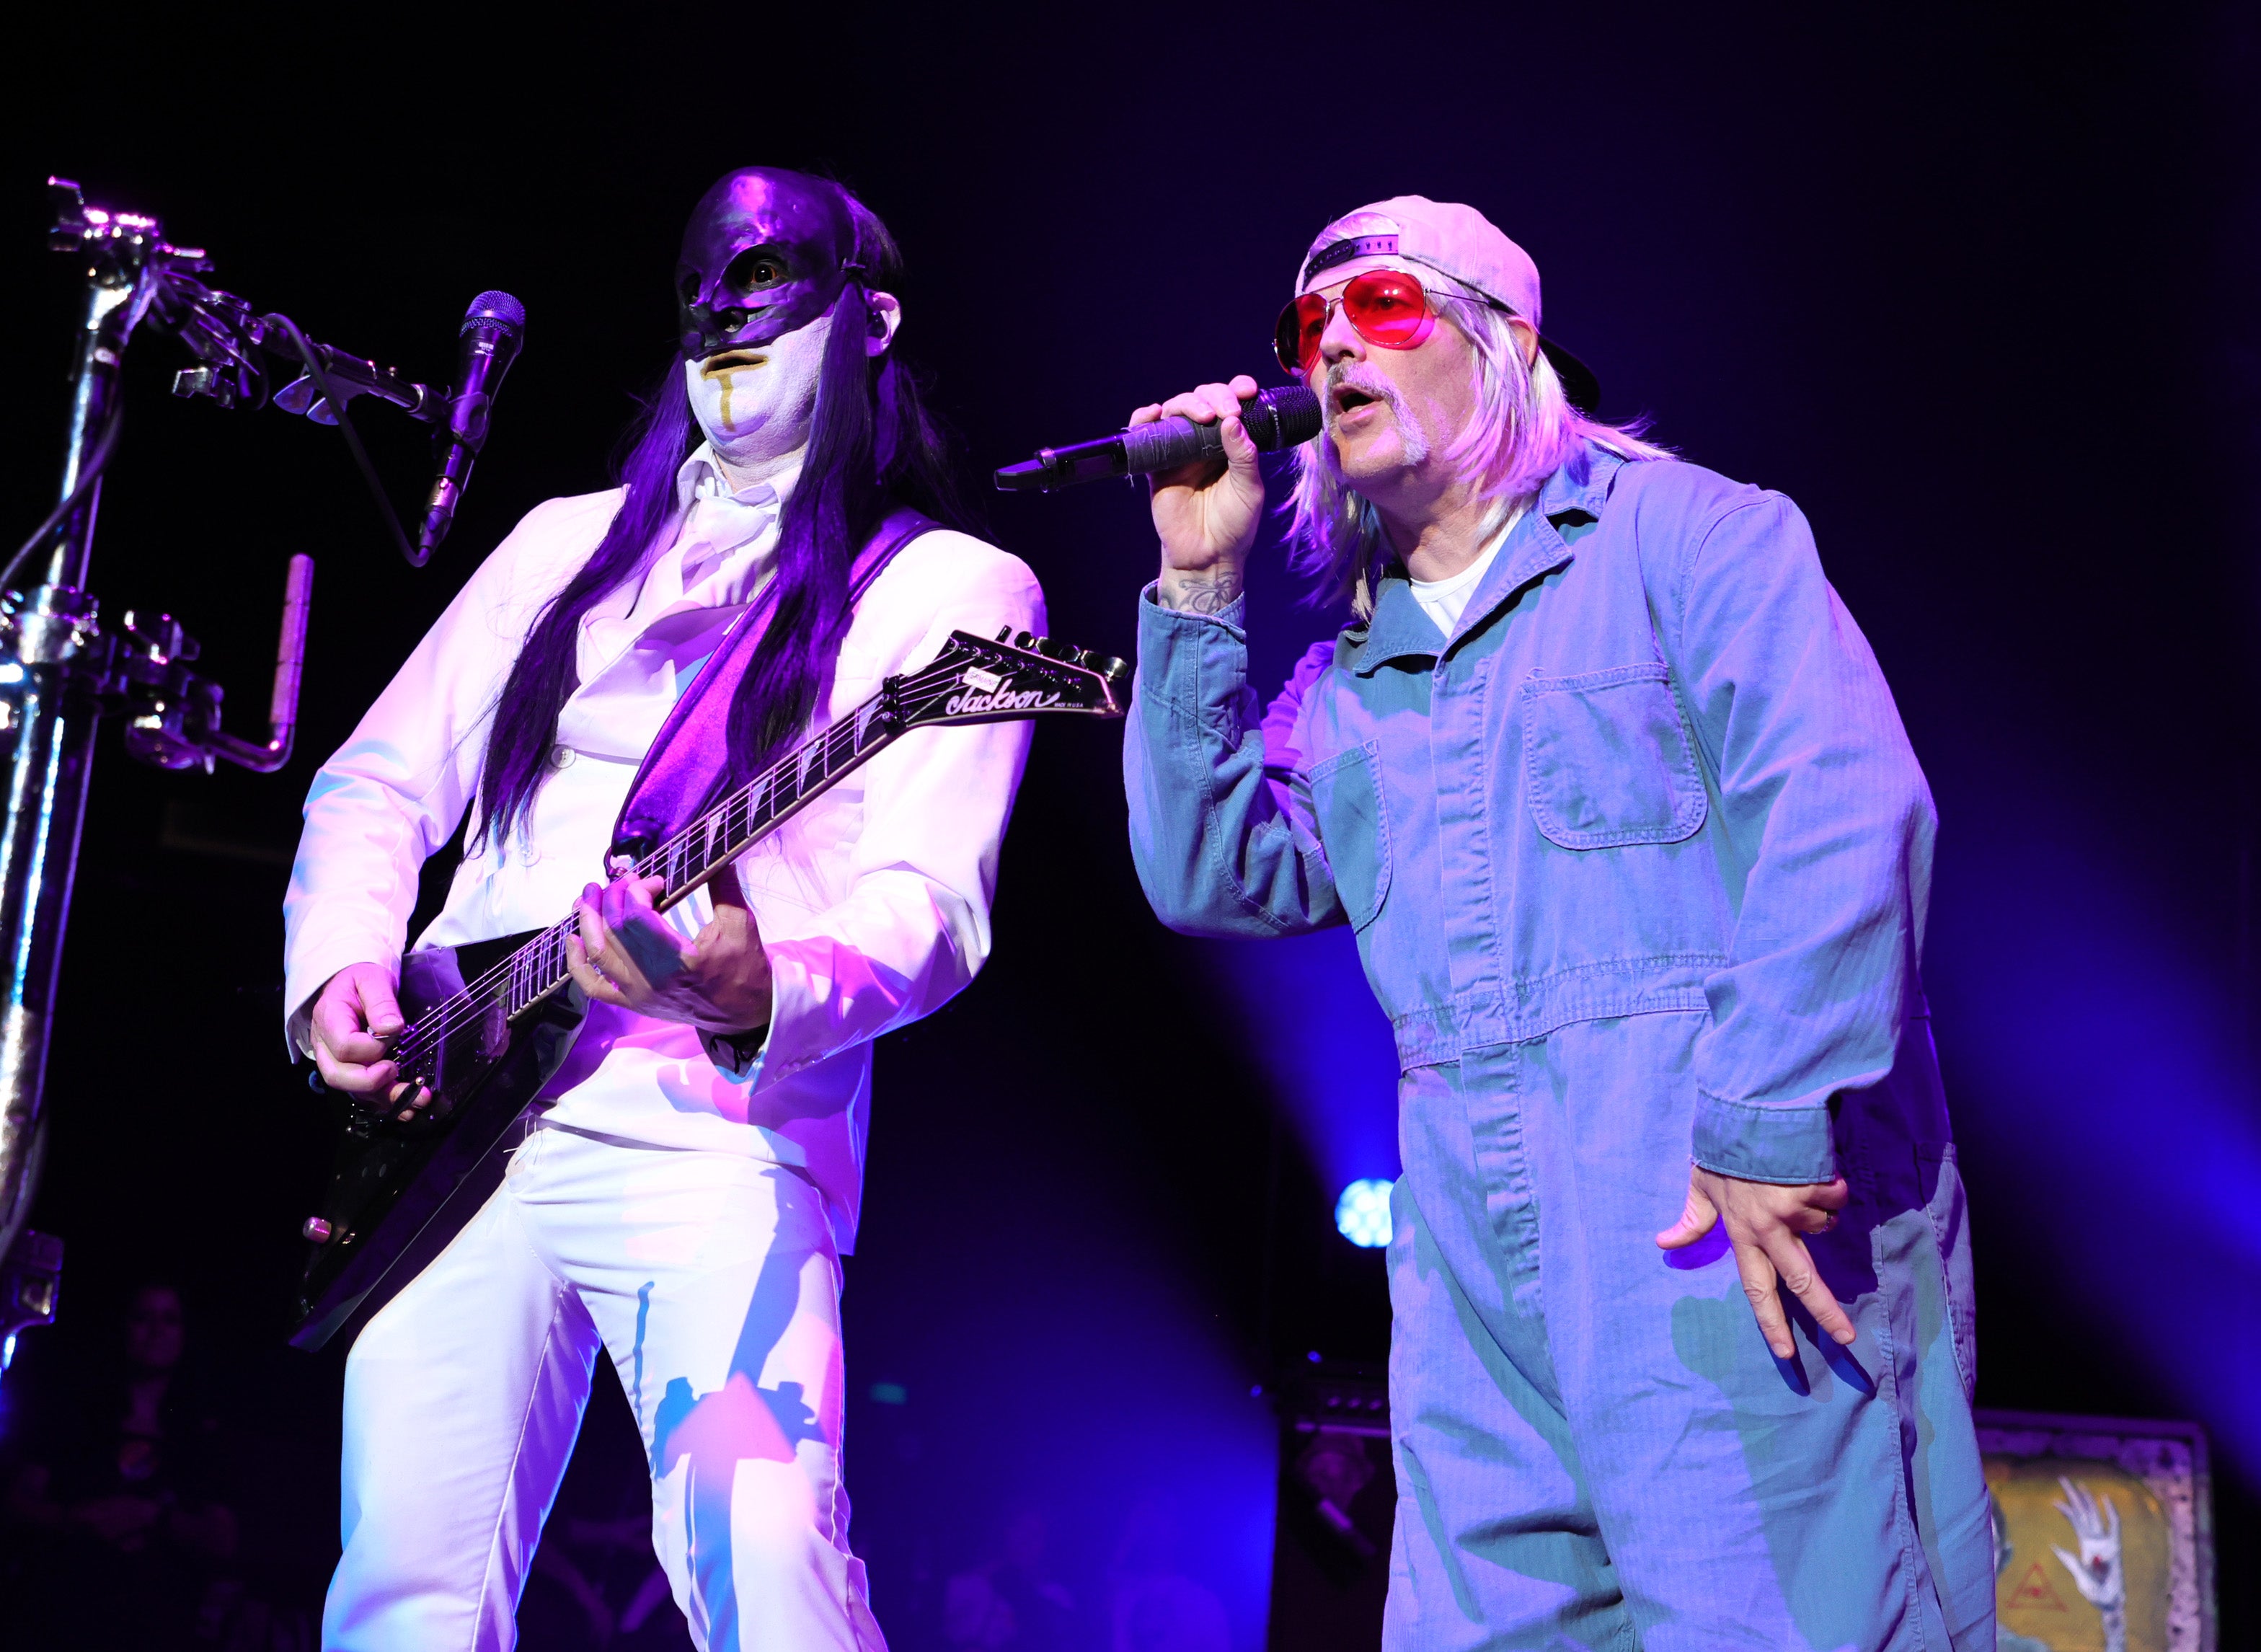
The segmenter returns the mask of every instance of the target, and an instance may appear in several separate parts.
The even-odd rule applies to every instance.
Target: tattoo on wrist
[[[1166,571],[1159,582],[1158,596],[1163,607],[1204,614],[1218,614],[1237,600],[1244,588],[1244,582],[1234,570],[1218,569],[1208,574]]]

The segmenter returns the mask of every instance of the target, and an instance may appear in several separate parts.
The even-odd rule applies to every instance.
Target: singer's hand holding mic
[[[1166,607],[1212,614],[1230,606],[1242,592],[1246,560],[1257,537],[1266,496],[1256,446],[1241,425],[1240,404],[1258,392],[1254,379],[1244,374],[1225,384],[1209,384],[1135,411],[1128,422],[1132,427],[1178,415],[1202,424],[1221,421],[1224,463],[1209,458],[1151,476],[1152,509],[1162,553],[1158,599]]]

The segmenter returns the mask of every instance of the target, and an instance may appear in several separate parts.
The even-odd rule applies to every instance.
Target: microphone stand
[[[284,317],[255,315],[249,304],[193,279],[210,265],[201,250],[167,244],[157,219],[87,205],[75,183],[48,180],[56,218],[50,247],[85,258],[88,287],[74,373],[66,456],[57,508],[0,574],[0,753],[7,761],[7,790],[0,808],[0,1371],[6,1370],[20,1329],[53,1321],[63,1257],[61,1239],[25,1227],[43,1165],[47,1117],[42,1107],[46,1062],[97,728],[104,715],[124,715],[128,754],[161,767],[212,769],[216,758],[262,773],[281,770],[291,756],[313,563],[304,555],[290,560],[266,741],[245,740],[221,729],[221,687],[188,669],[199,650],[170,615],[127,613],[106,625],[88,582],[103,475],[120,427],[123,356],[135,327],[145,320],[178,338],[205,365],[176,376],[175,394],[209,397],[226,406],[270,400],[259,351],[298,357],[307,376],[270,399],[286,409],[342,426],[367,478],[376,481],[342,410],[352,395],[372,394],[427,422],[446,420],[449,391],[408,382],[397,373],[308,340]],[[37,585],[18,593],[14,578],[53,540]]]

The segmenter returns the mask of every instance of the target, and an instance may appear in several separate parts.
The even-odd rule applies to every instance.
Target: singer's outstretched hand
[[[1231,605],[1242,592],[1246,559],[1257,536],[1266,493],[1254,445],[1240,424],[1239,402],[1259,392],[1254,378],[1242,374],[1227,384],[1210,384],[1135,411],[1128,422],[1134,426],[1180,415],[1203,425],[1221,419],[1225,462],[1208,460],[1151,476],[1152,507],[1162,552],[1158,598],[1165,606],[1214,614]]]

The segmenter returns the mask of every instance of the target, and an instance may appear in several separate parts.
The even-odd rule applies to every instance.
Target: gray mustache
[[[1394,387],[1377,375],[1371,378],[1353,370],[1351,363],[1343,363],[1330,370],[1322,400],[1322,410],[1327,423],[1331,425],[1338,415],[1335,393],[1341,388],[1351,388],[1390,407],[1394,414],[1403,412]]]

